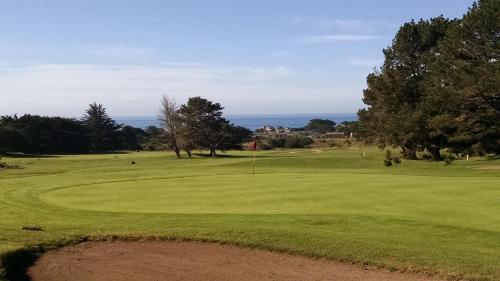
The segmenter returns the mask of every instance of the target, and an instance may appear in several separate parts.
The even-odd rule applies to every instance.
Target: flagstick
[[[253,173],[252,175],[254,178],[255,174],[255,163],[256,153],[256,149],[254,149],[253,152]]]

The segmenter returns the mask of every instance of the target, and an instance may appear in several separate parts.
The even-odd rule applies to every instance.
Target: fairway
[[[163,152],[147,152],[38,158],[3,158],[6,162],[20,165],[26,168],[0,171],[0,254],[41,243],[50,243],[82,236],[101,238],[109,236],[175,238],[218,241],[340,261],[355,262],[408,271],[417,271],[472,280],[500,280],[500,161],[475,158],[469,161],[457,161],[447,166],[442,163],[422,161],[406,161],[393,167],[383,167],[383,152],[371,147],[313,150],[283,150],[257,153],[256,174],[252,176],[252,152],[231,152],[217,159],[196,156],[192,159],[175,159],[174,154]],[[42,226],[42,232],[23,231],[22,226]]]

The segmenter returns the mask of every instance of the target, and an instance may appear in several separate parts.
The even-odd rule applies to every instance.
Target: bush
[[[453,163],[451,162],[455,159],[453,155],[451,154],[447,154],[445,158],[444,159],[445,165],[449,165]]]
[[[279,137],[281,138],[276,138],[270,139],[270,143],[271,147],[276,148],[283,148],[285,147],[286,139],[287,138],[283,138]]]
[[[485,156],[486,160],[493,160],[500,159],[500,155],[490,154],[486,154]]]
[[[392,156],[392,152],[390,150],[386,150],[385,153],[384,159],[383,161],[385,166],[387,167],[392,166],[392,160],[393,160]]]
[[[311,138],[304,136],[288,136],[286,137],[270,138],[266,140],[262,141],[262,143],[258,146],[263,150],[268,150],[278,148],[287,148],[291,149],[298,148],[304,148],[308,146],[314,142]]]
[[[432,156],[431,155],[427,153],[423,153],[422,155],[422,159],[427,160],[432,160]]]
[[[401,163],[401,159],[399,157],[395,156],[393,157],[392,158],[393,162],[396,164],[400,164]]]
[[[259,142],[257,143],[257,147],[261,150],[272,150],[273,148],[272,143],[269,142],[271,141],[262,141],[264,142]]]
[[[291,137],[287,137],[285,141],[285,148],[304,148],[308,146],[313,143],[312,139],[308,137],[302,136],[289,136]]]

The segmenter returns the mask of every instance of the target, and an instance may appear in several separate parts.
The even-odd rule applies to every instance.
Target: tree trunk
[[[442,159],[441,155],[440,154],[440,150],[439,146],[430,145],[432,146],[426,146],[427,151],[431,154],[433,160],[437,161],[441,161]]]
[[[178,146],[176,141],[174,139],[172,146],[173,149],[177,157],[177,158],[181,158],[180,150]]]
[[[211,157],[216,157],[216,151],[214,147],[210,147],[210,153]]]
[[[185,151],[187,154],[190,159],[192,156],[191,151],[189,149],[185,149]]]
[[[174,151],[178,159],[179,158],[180,160],[181,156],[180,152],[178,148],[174,148]]]

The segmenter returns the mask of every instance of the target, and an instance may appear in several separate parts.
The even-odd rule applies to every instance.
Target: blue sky
[[[272,0],[234,1],[86,0],[1,0],[0,5],[0,114],[29,113],[70,116],[80,116],[87,105],[95,100],[105,105],[112,116],[156,115],[161,94],[167,94],[182,103],[190,96],[199,95],[222,103],[229,114],[314,113],[335,113],[354,112],[363,105],[361,101],[366,75],[383,61],[382,49],[388,45],[401,24],[412,19],[429,18],[442,14],[447,17],[461,17],[473,0],[366,0],[284,1]]]

